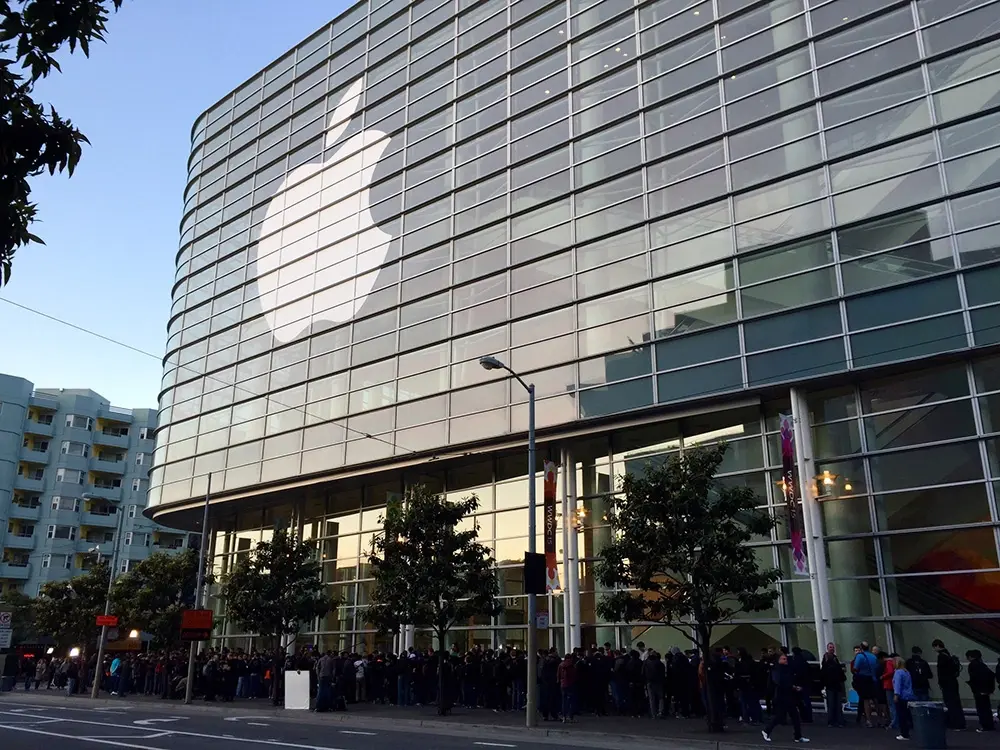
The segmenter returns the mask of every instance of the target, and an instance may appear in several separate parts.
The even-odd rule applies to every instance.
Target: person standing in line
[[[575,693],[577,678],[577,670],[572,653],[567,653],[557,669],[557,674],[562,700],[562,723],[574,722]]]
[[[876,675],[878,661],[876,656],[872,654],[868,643],[864,640],[860,645],[860,650],[856,653],[852,666],[855,690],[858,694],[859,706],[859,717],[863,713],[868,728],[872,728],[876,710],[876,692],[877,688]]]
[[[895,715],[899,728],[899,735],[895,738],[899,740],[908,740],[913,722],[909,707],[909,702],[915,699],[911,675],[901,657],[896,656],[893,660],[893,680],[892,697],[895,709]]]
[[[980,726],[977,732],[990,732],[995,731],[995,726],[991,703],[991,697],[996,689],[995,675],[985,663],[979,650],[971,650],[966,652],[966,657],[969,663],[968,668],[968,684],[973,695]]]
[[[898,728],[896,712],[896,703],[894,699],[893,675],[895,670],[895,666],[896,654],[892,654],[887,657],[881,658],[880,661],[882,665],[881,676],[882,689],[884,690],[888,722],[887,728]]]
[[[933,678],[933,674],[930,666],[922,656],[922,649],[918,646],[913,646],[911,650],[911,657],[906,662],[906,667],[911,677],[913,685],[913,692],[917,701],[926,701],[930,700],[930,682]]]
[[[841,727],[845,726],[843,718],[843,705],[845,698],[844,688],[846,681],[846,675],[844,666],[837,656],[835,644],[829,643],[821,663],[821,680],[826,693],[828,727]]]
[[[794,734],[794,743],[809,743],[808,739],[802,736],[800,719],[797,706],[799,702],[796,693],[801,691],[800,687],[794,684],[791,670],[788,663],[788,655],[782,654],[778,659],[778,663],[772,670],[772,682],[774,686],[774,710],[772,715],[762,731],[762,736],[765,742],[772,742],[771,734],[778,723],[784,723],[786,716],[791,720]]]
[[[955,730],[963,730],[967,727],[959,692],[958,678],[961,672],[961,666],[957,657],[950,653],[941,639],[935,639],[932,643],[932,648],[938,653],[937,663],[938,681],[946,711],[946,720],[948,728]]]
[[[645,681],[651,719],[664,718],[664,689],[666,678],[666,668],[658,652],[650,649],[648,657],[642,666],[643,676]]]

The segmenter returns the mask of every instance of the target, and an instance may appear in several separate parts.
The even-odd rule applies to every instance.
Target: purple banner
[[[808,570],[799,493],[797,486],[795,472],[795,451],[793,419],[791,415],[780,415],[781,429],[780,433],[782,462],[782,486],[787,510],[792,559],[792,574],[808,576]]]

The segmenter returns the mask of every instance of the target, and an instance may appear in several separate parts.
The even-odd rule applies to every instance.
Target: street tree
[[[246,632],[257,635],[274,647],[277,671],[284,650],[303,625],[325,615],[339,604],[321,580],[321,565],[317,558],[315,542],[302,540],[282,529],[276,529],[271,540],[260,543],[237,562],[231,572],[224,577],[220,594],[225,603],[227,616]],[[272,699],[278,702],[277,680],[272,680]]]
[[[158,552],[140,562],[126,573],[117,577],[113,590],[112,600],[115,611],[119,614],[125,627],[138,629],[152,635],[155,642],[168,649],[179,641],[182,616],[183,611],[194,607],[197,583],[198,553],[190,549],[178,554]],[[208,583],[212,582],[209,575]]]
[[[439,658],[438,713],[445,714],[451,709],[445,685],[447,662],[447,634],[456,625],[465,624],[474,616],[492,616],[501,613],[498,577],[490,549],[478,542],[478,526],[459,530],[462,520],[476,511],[480,503],[475,494],[453,503],[419,484],[408,490],[403,500],[390,503],[386,509],[383,531],[374,538],[369,559],[375,579],[366,616],[382,633],[399,632],[406,624],[433,631],[437,639]]]
[[[41,239],[30,231],[38,208],[30,200],[30,179],[47,171],[51,174],[65,171],[71,176],[82,155],[82,145],[90,142],[71,121],[60,116],[54,108],[36,101],[34,87],[39,80],[60,69],[57,55],[66,48],[72,53],[78,48],[88,57],[92,41],[103,41],[110,13],[120,8],[124,0],[0,0],[0,286],[9,282],[15,250],[31,242],[42,243]]]
[[[627,474],[620,478],[621,493],[607,517],[613,532],[611,542],[601,551],[595,573],[601,584],[613,590],[598,603],[598,613],[609,621],[658,624],[672,627],[695,644],[711,686],[721,677],[710,651],[713,629],[740,614],[769,610],[778,596],[774,586],[780,572],[761,568],[752,548],[745,544],[755,536],[767,536],[775,522],[770,515],[755,508],[764,502],[749,487],[727,486],[714,478],[727,451],[725,443],[690,450],[659,463],[648,462],[642,474]],[[709,689],[708,723],[710,731],[722,730],[722,714],[714,689]]]
[[[86,572],[67,581],[54,581],[43,584],[35,601],[35,621],[38,633],[54,638],[58,647],[64,649],[77,646],[85,651],[96,645],[100,629],[96,625],[96,616],[103,613],[106,599],[110,570],[108,563],[102,562]]]
[[[12,643],[32,643],[38,636],[37,628],[35,622],[35,611],[34,600],[21,592],[11,590],[0,595],[0,611],[11,613]]]

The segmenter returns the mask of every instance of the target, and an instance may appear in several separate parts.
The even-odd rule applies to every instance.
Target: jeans
[[[571,686],[562,686],[562,712],[564,720],[573,720],[575,709],[575,687]]]
[[[526,684],[524,679],[516,678],[513,683],[512,690],[512,708],[515,710],[521,710],[525,707],[526,693]]]
[[[245,676],[240,676],[237,678],[236,693],[236,698],[244,698],[248,697],[248,678]]]
[[[647,691],[650,713],[653,718],[664,716],[664,686],[661,684],[648,683],[647,687]]]
[[[889,708],[890,722],[890,727],[897,728],[898,724],[896,708],[896,703],[894,699],[894,691],[890,688],[885,690],[887,704]]]
[[[844,725],[843,712],[844,693],[841,687],[826,687],[826,701],[828,720],[828,726],[840,726]]]
[[[745,687],[740,689],[740,695],[739,693],[741,712],[741,717],[744,723],[760,723],[762,720],[762,713],[759,698],[754,689],[750,687]]]
[[[909,738],[912,725],[912,719],[907,700],[901,700],[897,702],[893,701],[893,713],[898,721],[900,735],[905,738]]]
[[[72,696],[76,691],[77,683],[77,679],[71,677],[67,679],[66,691],[68,696]]]

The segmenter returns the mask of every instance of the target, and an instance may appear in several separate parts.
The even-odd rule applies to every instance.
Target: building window
[[[124,545],[131,546],[133,542],[133,532],[126,532],[124,536]]]
[[[123,574],[129,572],[130,563],[131,561],[127,559],[120,560],[120,567],[119,572]]]
[[[64,555],[63,558],[63,565],[64,569],[68,570],[72,569],[73,565],[73,555]]]
[[[150,438],[151,428],[147,427],[141,427],[139,431],[139,439],[144,440]]]
[[[32,469],[26,466],[22,465],[19,473],[24,478],[36,480],[42,480],[44,476],[44,470],[40,468]]]
[[[65,526],[49,525],[47,531],[47,538],[51,539],[74,540],[76,539],[76,528],[71,526]]]
[[[139,478],[134,478],[132,482],[132,491],[136,493],[146,492],[146,480]]]
[[[72,484],[83,484],[84,474],[82,471],[73,469],[59,468],[56,477],[57,481]]]
[[[91,430],[93,425],[93,419],[89,417],[70,414],[66,416],[66,426],[72,428]]]
[[[53,496],[51,506],[53,510],[66,510],[75,512],[79,511],[80,503],[79,498],[58,496]]]
[[[62,441],[61,454],[88,457],[89,455],[89,446],[84,443],[69,441]]]
[[[143,546],[147,547],[147,549],[150,545],[151,541],[151,536],[149,533],[145,533],[144,535],[143,533]]]
[[[41,567],[44,569],[50,567],[52,558],[52,554],[43,554],[41,563]]]
[[[134,504],[130,504],[128,507],[127,518],[136,518],[138,506]]]
[[[144,458],[145,454],[142,452],[136,453],[135,461],[135,465],[140,466],[144,465]]]

